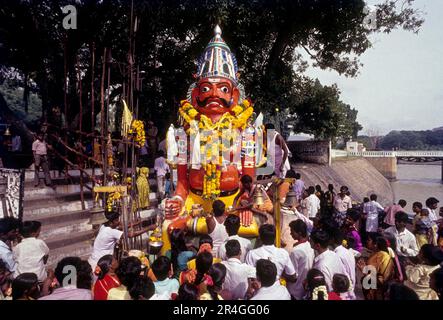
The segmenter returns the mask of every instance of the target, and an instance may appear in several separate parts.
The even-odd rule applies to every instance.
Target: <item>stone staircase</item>
[[[67,256],[77,256],[83,259],[87,259],[91,253],[95,233],[90,222],[90,210],[93,206],[92,192],[84,187],[84,192],[85,208],[82,208],[80,193],[80,172],[77,170],[69,170],[69,178],[61,177],[57,177],[58,173],[51,171],[51,177],[55,188],[47,187],[34,187],[34,170],[27,170],[25,174],[25,187],[23,221],[32,220],[36,220],[42,222],[42,227],[40,235],[40,239],[44,240],[50,249],[48,264],[49,267],[55,267],[58,261]],[[141,212],[141,217],[144,219],[150,218],[157,213],[156,184],[155,174],[151,168],[149,180],[151,191],[150,195],[151,207]],[[96,169],[95,176],[100,176],[101,172]],[[41,186],[44,179],[41,179]],[[87,184],[91,187],[91,182]],[[92,169],[88,169],[89,173]]]

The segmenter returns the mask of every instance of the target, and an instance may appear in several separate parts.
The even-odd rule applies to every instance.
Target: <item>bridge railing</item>
[[[376,151],[354,152],[348,152],[344,150],[332,149],[331,152],[331,158],[346,157],[416,157],[443,158],[443,151]]]

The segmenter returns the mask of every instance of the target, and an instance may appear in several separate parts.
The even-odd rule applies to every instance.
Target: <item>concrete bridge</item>
[[[348,152],[344,150],[331,149],[331,158],[350,157],[364,157],[388,179],[391,180],[395,180],[397,172],[397,163],[399,159],[409,161],[421,162],[425,161],[427,162],[440,161],[442,165],[441,179],[443,184],[443,151],[376,151],[354,152]]]

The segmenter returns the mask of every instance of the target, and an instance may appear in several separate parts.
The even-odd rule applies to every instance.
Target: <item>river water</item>
[[[401,198],[407,201],[406,211],[411,212],[412,210],[412,203],[418,201],[425,205],[426,198],[434,197],[440,200],[439,207],[443,205],[443,185],[441,181],[442,175],[441,163],[437,162],[436,164],[398,164],[397,181],[391,183],[395,197],[395,202],[398,202]]]

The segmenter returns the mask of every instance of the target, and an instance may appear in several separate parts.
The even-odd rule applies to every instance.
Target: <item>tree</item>
[[[146,0],[134,1],[137,29],[130,25],[130,2],[121,0],[104,1],[84,0],[46,0],[12,1],[0,0],[0,65],[18,67],[27,78],[36,82],[42,95],[44,113],[55,104],[63,105],[65,77],[64,60],[66,58],[68,84],[67,91],[68,114],[67,122],[76,127],[75,119],[79,112],[79,99],[83,99],[84,113],[90,113],[91,107],[88,90],[83,90],[82,98],[78,96],[75,65],[80,65],[83,72],[82,82],[90,82],[94,70],[94,87],[99,88],[101,71],[101,56],[105,47],[112,50],[111,85],[122,84],[128,79],[124,72],[128,59],[131,33],[135,42],[134,58],[140,69],[145,71],[142,89],[139,93],[141,117],[154,119],[160,128],[166,128],[168,123],[175,120],[179,100],[185,97],[196,68],[196,61],[206,45],[216,22],[222,26],[224,38],[237,56],[242,81],[257,110],[274,112],[276,106],[306,118],[315,101],[332,102],[332,111],[323,110],[324,118],[317,122],[309,121],[303,126],[319,136],[352,135],[360,126],[348,122],[356,116],[356,110],[339,102],[333,88],[315,88],[302,76],[306,66],[299,51],[306,51],[318,67],[333,69],[347,76],[356,76],[361,65],[358,57],[372,45],[368,37],[375,32],[389,32],[396,28],[417,32],[423,22],[420,12],[412,8],[413,0],[399,1],[380,0],[377,10],[377,26],[370,30],[362,23],[365,17],[363,0],[302,0],[298,1],[288,0],[210,0],[199,2],[192,0]],[[62,17],[61,6],[75,4],[78,14],[78,30],[64,30],[61,25]],[[96,66],[91,65],[92,48],[96,48]],[[346,115],[346,121],[341,123],[340,115]],[[312,90],[319,93],[319,97],[312,96]],[[97,113],[99,104],[96,100],[95,107]],[[332,128],[315,128],[319,125]],[[306,102],[297,95],[308,98]],[[333,97],[327,98],[328,91]]]

